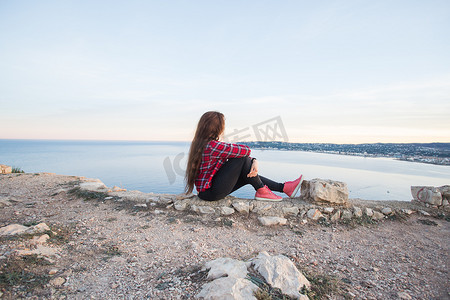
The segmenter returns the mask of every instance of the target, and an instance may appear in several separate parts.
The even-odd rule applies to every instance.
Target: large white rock
[[[261,252],[256,258],[251,261],[256,271],[258,271],[272,287],[279,288],[282,292],[282,293],[297,299],[308,299],[307,297],[299,292],[303,287],[309,288],[311,284],[302,273],[298,271],[293,262],[283,255],[271,256],[266,252]]]
[[[223,277],[227,277],[245,278],[247,274],[247,266],[245,262],[237,260],[230,258],[219,258],[212,261],[207,262],[204,267],[205,270],[209,268],[207,279],[212,280]]]
[[[254,292],[259,288],[250,281],[244,278],[226,277],[222,277],[206,284],[203,287],[199,294],[196,295],[196,298],[200,299],[211,300],[251,300],[256,299]]]
[[[313,201],[320,202],[339,204],[348,204],[348,191],[347,184],[342,182],[329,180],[319,179],[314,179],[310,181],[303,181],[301,190],[301,194],[303,199],[308,199]]]
[[[247,272],[247,265],[245,262],[229,258],[218,258],[205,264],[204,269],[209,269],[207,279],[214,280],[204,285],[200,293],[195,297],[201,299],[243,299],[241,300],[250,299],[256,299],[252,294],[259,288],[246,278]]]
[[[442,195],[440,190],[441,189],[430,186],[411,186],[411,193],[413,197],[414,200],[417,201],[427,203],[433,205],[441,206],[442,204]]]

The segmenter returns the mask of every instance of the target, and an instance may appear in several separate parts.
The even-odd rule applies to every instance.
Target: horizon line
[[[90,142],[141,142],[143,143],[148,142],[171,143],[175,142],[186,143],[190,143],[192,140],[140,140],[118,139],[114,140],[108,139],[63,139],[41,138],[0,138],[0,141],[64,141],[71,142],[69,141]],[[375,142],[353,143],[341,143],[319,142],[297,142],[275,141],[237,141],[233,144],[245,143],[268,142],[272,142],[292,144],[323,144],[346,145],[353,145],[376,144],[450,144],[450,141],[446,142],[383,142]]]

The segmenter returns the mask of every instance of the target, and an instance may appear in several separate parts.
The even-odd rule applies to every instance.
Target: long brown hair
[[[191,193],[193,191],[196,178],[198,174],[202,158],[202,154],[208,142],[212,140],[218,140],[220,135],[223,133],[225,125],[225,119],[222,113],[215,111],[210,111],[203,114],[198,123],[194,138],[191,144],[190,148],[185,177],[186,185],[185,190],[187,194]]]

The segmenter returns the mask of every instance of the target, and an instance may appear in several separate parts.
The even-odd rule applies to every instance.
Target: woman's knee
[[[249,172],[251,168],[252,164],[252,159],[250,157],[246,156],[247,157],[243,157],[244,161],[243,168],[244,170]]]

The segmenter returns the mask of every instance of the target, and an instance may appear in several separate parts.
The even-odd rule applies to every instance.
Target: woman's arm
[[[251,152],[250,148],[249,147],[245,145],[233,144],[222,142],[216,141],[212,141],[208,144],[211,148],[211,156],[219,158],[235,158],[249,156]]]

